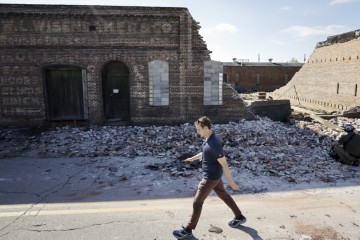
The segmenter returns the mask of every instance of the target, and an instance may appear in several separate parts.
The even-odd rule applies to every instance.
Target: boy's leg
[[[221,179],[220,179],[219,183],[214,187],[214,190],[218,197],[223,200],[228,207],[232,210],[235,216],[235,218],[240,218],[242,215],[242,213],[236,203],[233,199],[230,194],[228,194],[225,190],[224,185]]]
[[[214,190],[220,199],[222,199],[226,204],[233,212],[235,216],[228,224],[230,227],[235,228],[239,227],[241,224],[245,223],[247,219],[246,218],[242,213],[235,202],[231,196],[231,195],[226,192],[222,181],[220,181],[216,186],[214,189]]]
[[[197,192],[194,198],[193,205],[193,212],[191,218],[186,227],[187,230],[190,230],[195,229],[200,217],[202,209],[203,204],[205,200],[216,185],[218,184],[219,180],[212,180],[202,179],[202,180],[199,184]]]

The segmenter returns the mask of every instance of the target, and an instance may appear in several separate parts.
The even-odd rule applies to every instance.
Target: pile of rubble
[[[150,165],[146,165],[143,167],[153,170],[168,172],[172,175],[179,175],[184,176],[191,175],[193,171],[201,171],[198,165],[185,166],[182,160],[201,151],[202,140],[197,136],[195,128],[192,123],[178,126],[150,126],[146,127],[134,126],[101,126],[79,127],[61,127],[46,130],[14,129],[0,129],[0,158],[21,157],[93,157],[118,156],[132,158],[147,156],[152,156],[157,158],[160,162]],[[246,169],[257,175],[279,176],[289,182],[309,182],[315,180],[321,180],[327,182],[359,178],[360,174],[359,167],[346,166],[335,161],[328,156],[328,152],[335,140],[345,133],[327,128],[318,123],[310,121],[303,115],[296,115],[288,123],[274,122],[266,118],[262,118],[252,121],[231,122],[227,124],[214,124],[213,129],[224,144],[224,148],[231,168]],[[356,119],[340,118],[331,119],[331,122],[340,126],[350,123],[359,131],[360,127],[360,121]]]

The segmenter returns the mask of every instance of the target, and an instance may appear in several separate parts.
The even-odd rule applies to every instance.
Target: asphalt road
[[[360,209],[360,187],[339,188],[262,194],[253,195],[235,196],[236,200],[249,219],[240,229],[232,229],[226,225],[231,217],[231,212],[222,202],[215,197],[211,197],[206,201],[198,227],[194,232],[196,239],[202,239],[207,240],[214,239],[234,240],[259,239],[349,239],[353,240],[360,239],[359,215]],[[130,240],[139,239],[163,240],[172,239],[172,230],[179,227],[188,220],[191,209],[192,198],[184,198],[182,199],[169,199],[129,201],[71,203],[4,205],[0,206],[0,239],[85,239],[89,240],[108,239]],[[222,233],[209,232],[211,225],[223,229]]]
[[[95,164],[96,160],[64,159],[2,159],[0,165],[0,239],[8,240],[47,239],[82,239],[93,240],[97,239],[142,240],[163,240],[174,239],[171,232],[188,221],[191,213],[193,189],[181,192],[169,190],[177,187],[167,182],[167,178],[159,178],[159,173],[151,173],[135,181],[125,180],[121,172],[112,173],[102,162]],[[232,217],[232,212],[213,194],[206,200],[198,227],[194,231],[195,239],[212,240],[280,239],[325,240],[360,240],[360,189],[359,185],[339,186],[334,185],[329,187],[274,191],[255,194],[235,194],[235,199],[248,220],[240,229],[232,229],[226,225]],[[222,229],[221,233],[210,232],[211,225]],[[139,191],[146,186],[148,191]]]

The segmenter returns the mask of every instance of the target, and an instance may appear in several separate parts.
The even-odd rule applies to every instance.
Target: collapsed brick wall
[[[292,105],[302,106],[311,109],[329,112],[335,111],[342,112],[349,110],[360,105],[360,94],[359,90],[360,80],[360,30],[356,30],[351,32],[329,37],[326,41],[318,43],[311,56],[300,70],[287,85],[282,88],[271,93],[274,99],[290,99]]]
[[[30,5],[0,4],[0,44],[1,48],[0,65],[0,125],[40,125],[47,121],[47,109],[43,71],[47,66],[76,66],[86,71],[86,105],[88,109],[88,122],[98,124],[104,122],[101,70],[110,62],[117,61],[124,63],[129,68],[130,88],[130,122],[137,124],[146,123],[161,124],[178,123],[191,121],[198,116],[207,113],[207,108],[203,104],[203,78],[204,62],[210,60],[210,53],[198,31],[200,27],[186,8],[131,7],[97,6]],[[169,63],[169,105],[158,107],[149,105],[149,86],[148,63],[154,60],[161,60]],[[225,96],[231,92],[224,91],[224,99],[229,99],[221,106],[214,106],[215,112],[223,116],[219,121],[227,121],[252,117],[241,100]]]

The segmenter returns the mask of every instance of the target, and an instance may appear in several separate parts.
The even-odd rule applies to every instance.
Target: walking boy
[[[246,218],[242,214],[232,197],[226,192],[221,178],[223,173],[224,173],[231,188],[235,190],[239,190],[238,185],[233,180],[220,142],[211,128],[211,120],[205,116],[198,119],[194,124],[199,135],[205,140],[202,146],[202,152],[190,158],[185,159],[184,162],[190,164],[192,161],[201,159],[202,163],[203,173],[203,178],[199,184],[198,189],[193,202],[193,210],[191,218],[186,227],[179,230],[174,230],[173,235],[178,239],[189,239],[193,238],[192,230],[195,229],[201,214],[203,203],[213,189],[218,197],[223,200],[228,207],[232,210],[235,216],[234,219],[229,222],[229,226],[235,228],[246,222]]]

